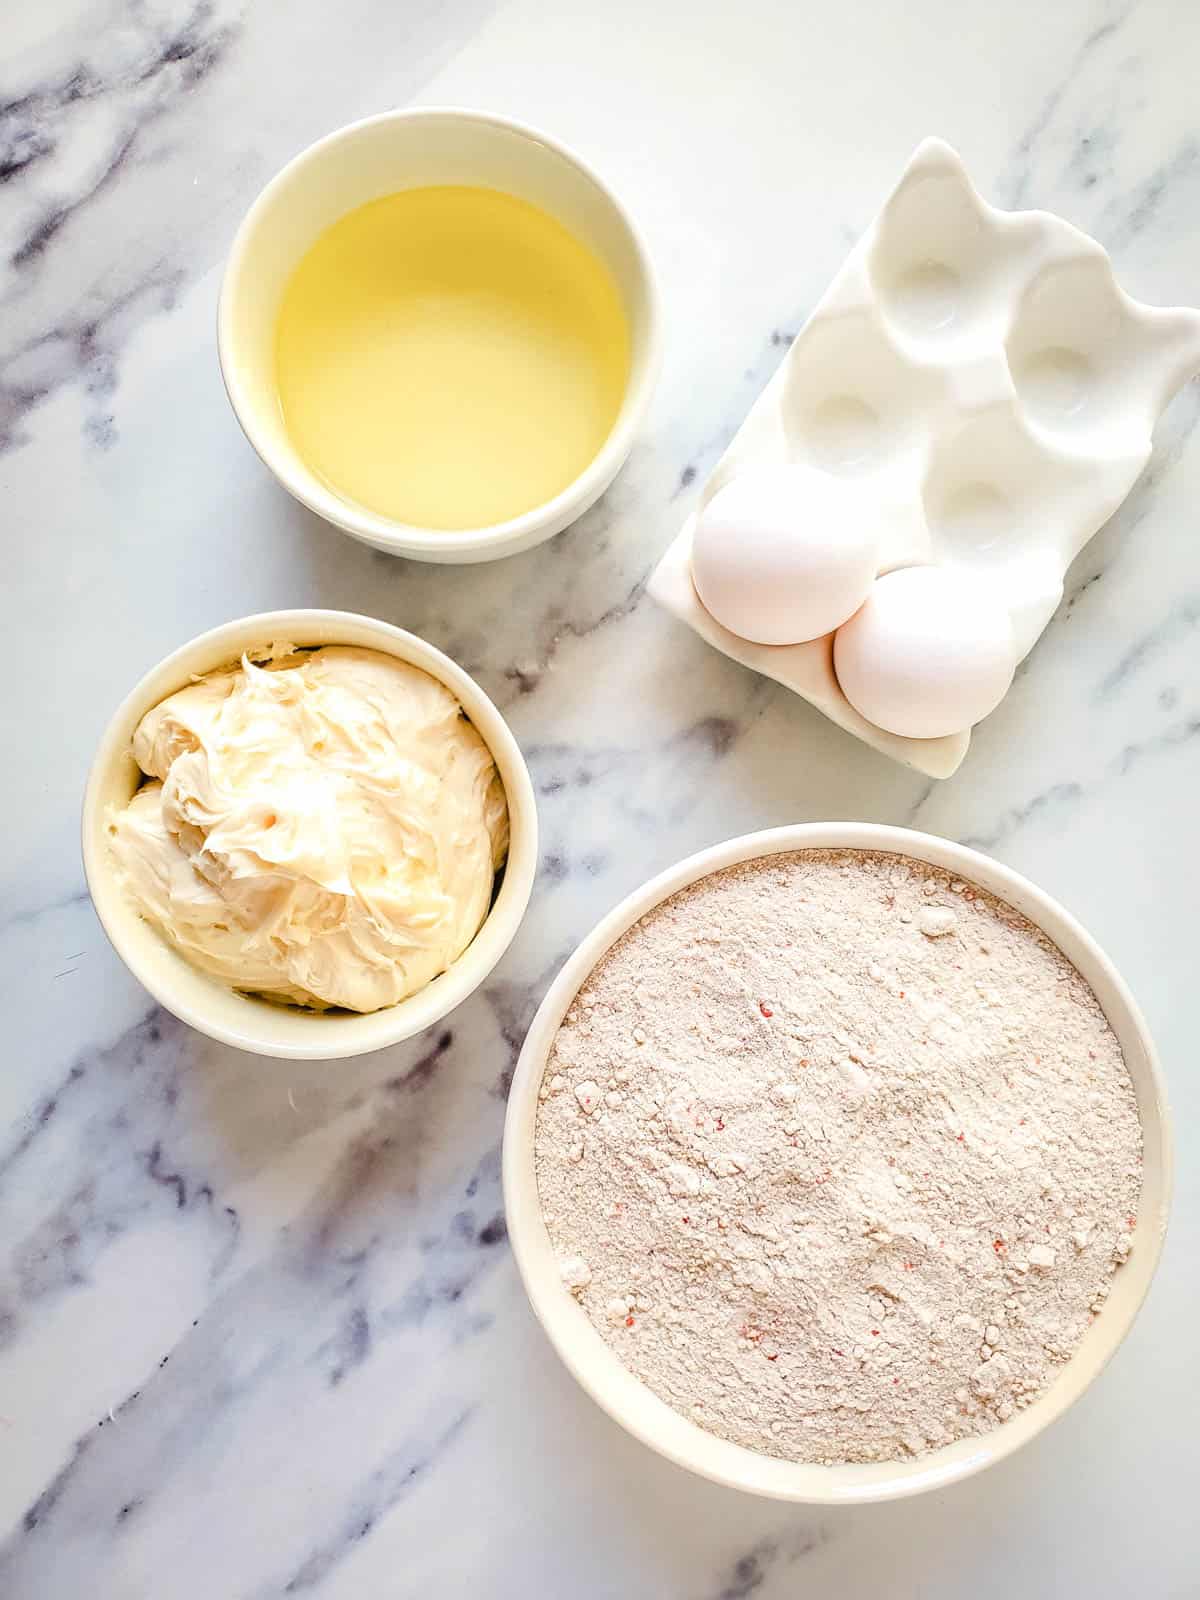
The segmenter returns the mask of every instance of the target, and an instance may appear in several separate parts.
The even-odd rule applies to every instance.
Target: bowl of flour
[[[567,1367],[616,1422],[676,1463],[727,1485],[782,1499],[824,1504],[893,1498],[948,1484],[1006,1456],[1061,1414],[1098,1374],[1129,1329],[1153,1276],[1166,1226],[1171,1174],[1169,1118],[1154,1047],[1130,993],[1104,953],[1064,909],[1006,867],[949,841],[881,825],[804,824],[735,839],[687,859],[636,891],[593,930],[563,968],[534,1019],[514,1077],[505,1131],[504,1184],[510,1238],[531,1304]]]

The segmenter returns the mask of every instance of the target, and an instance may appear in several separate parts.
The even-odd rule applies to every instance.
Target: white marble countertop
[[[538,0],[292,0],[286,7],[229,0],[50,0],[10,11],[0,52],[0,498],[5,528],[4,850],[0,971],[7,1023],[0,1100],[0,1592],[9,1600],[378,1595],[768,1600],[794,1595],[1195,1597],[1195,1330],[1200,1321],[1200,1090],[1194,1070],[1200,648],[1200,393],[1185,390],[1163,420],[1151,470],[1071,573],[1067,600],[955,778],[939,787],[877,757],[784,691],[726,661],[642,599],[643,582],[717,455],[921,135],[949,138],[991,199],[1055,208],[1102,240],[1130,292],[1166,303],[1195,297],[1200,276],[1200,147],[1195,114],[1200,11],[1188,0],[872,4],[825,0],[542,5]],[[1174,1095],[1181,1159],[1173,1229],[1152,1298],[1112,1366],[1069,1416],[1017,1458],[943,1495],[835,1514],[755,1501],[691,1479],[620,1433],[573,1384],[532,1322],[505,1243],[497,1170],[507,1073],[534,1002],[572,943],[629,888],[687,851],[753,827],[824,816],[910,822],[981,846],[1028,873],[1082,917],[1128,975],[1158,1038]],[[76,844],[80,789],[101,725],[141,671],[188,637],[235,614],[299,603],[370,611],[425,634],[476,673],[509,714],[539,787],[545,855],[528,922],[485,992],[412,1046],[334,1066],[265,1063],[209,1044],[156,1009],[109,949],[87,903]],[[212,338],[219,266],[239,215],[274,168],[313,137],[360,115],[407,102],[482,104],[551,128],[605,173],[641,218],[664,283],[669,350],[657,403],[628,468],[601,505],[551,546],[490,568],[427,569],[377,556],[308,516],[280,492],[242,439],[222,393]]]

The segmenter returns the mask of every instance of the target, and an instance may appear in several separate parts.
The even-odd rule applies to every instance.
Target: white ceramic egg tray
[[[955,150],[933,138],[919,146],[892,195],[847,260],[702,489],[699,509],[743,468],[795,460],[859,478],[879,500],[887,532],[879,572],[930,562],[951,565],[985,584],[1009,609],[1020,660],[1032,647],[1061,600],[1064,574],[1077,553],[1124,499],[1149,458],[1153,425],[1179,386],[1200,368],[1200,311],[1145,306],[1122,292],[1103,247],[1060,217],[1044,212],[1003,212],[980,199]],[[970,731],[931,740],[888,734],[860,717],[840,691],[833,670],[832,635],[795,646],[757,646],[723,629],[700,604],[689,573],[693,515],[658,566],[648,587],[656,600],[726,655],[788,686],[867,744],[935,778],[950,776],[967,753]]]

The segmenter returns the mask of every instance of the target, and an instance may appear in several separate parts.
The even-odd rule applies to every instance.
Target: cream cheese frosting
[[[309,1006],[370,1012],[408,998],[449,966],[474,938],[490,907],[494,877],[508,851],[508,816],[503,788],[490,753],[451,692],[431,675],[403,661],[366,649],[330,645],[305,654],[281,646],[261,665],[251,660],[207,675],[164,700],[144,716],[133,735],[133,756],[150,781],[108,819],[113,854],[125,887],[141,912],[190,963],[235,988]]]

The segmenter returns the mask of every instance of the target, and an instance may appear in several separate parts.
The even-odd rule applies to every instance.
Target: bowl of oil
[[[225,272],[217,321],[221,369],[231,404],[252,446],[285,488],[310,509],[368,544],[391,553],[443,563],[477,562],[528,549],[570,524],[597,499],[622,467],[649,402],[659,362],[659,323],[652,270],[636,228],[611,191],[572,153],[546,135],[507,119],[471,111],[435,109],[386,113],[340,129],[298,155],[264,188],[237,231]]]

